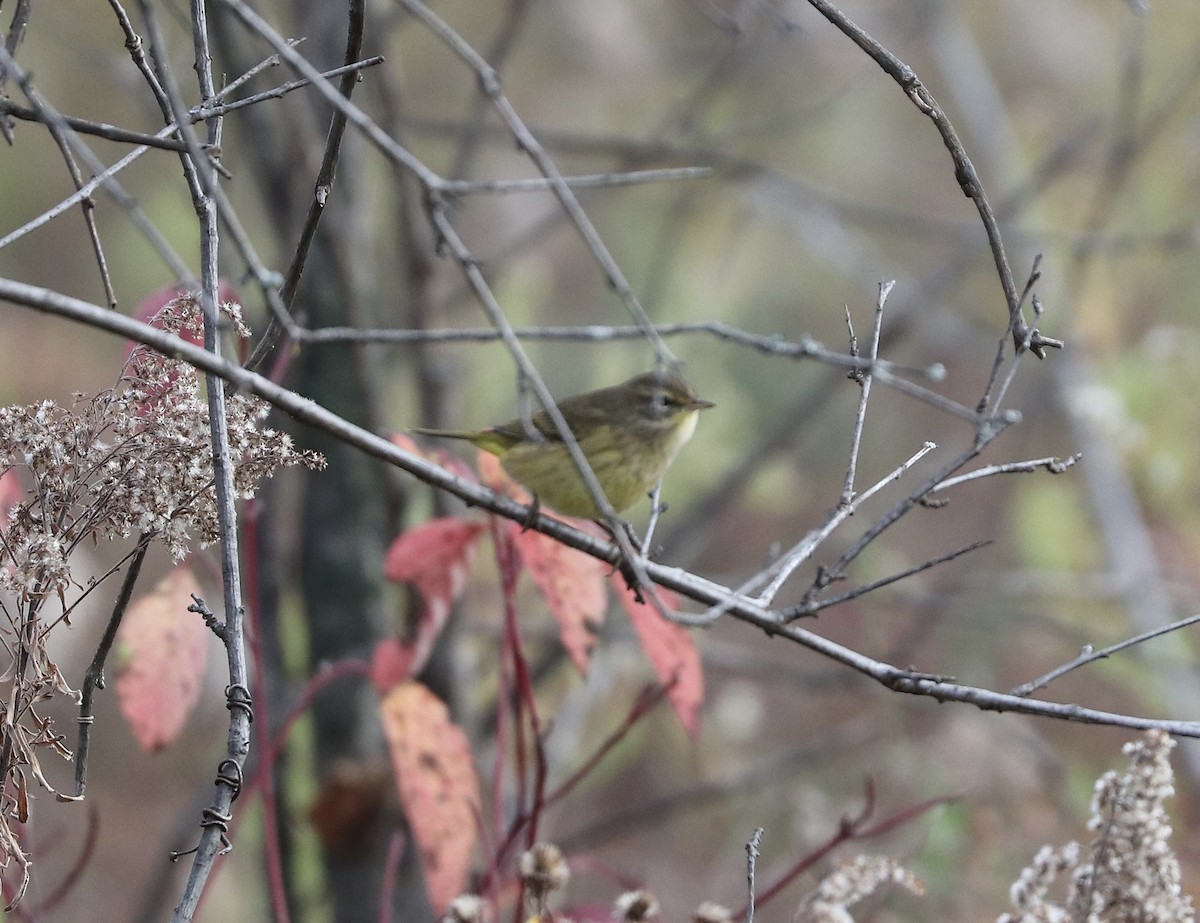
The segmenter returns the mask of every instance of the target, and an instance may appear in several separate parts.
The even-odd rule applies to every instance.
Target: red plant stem
[[[620,725],[610,733],[591,755],[565,780],[552,792],[545,797],[542,807],[548,807],[565,797],[616,745],[620,743],[633,727],[666,697],[669,687],[655,684],[644,687]]]
[[[843,817],[836,832],[830,839],[802,858],[772,885],[756,896],[756,907],[760,907],[768,902],[801,875],[827,856],[838,846],[845,842],[869,839],[885,834],[907,823],[936,806],[957,800],[948,796],[934,798],[902,809],[869,827],[865,825],[875,806],[874,784],[868,779],[865,792],[864,805],[857,817]],[[735,919],[745,916],[746,907],[732,914]]]
[[[509,722],[506,704],[510,699],[510,679],[508,673],[507,659],[502,651],[499,657],[495,754],[491,781],[492,825],[497,837],[504,829],[503,804],[504,761],[509,739]],[[493,855],[488,868],[483,876],[481,890],[485,890],[493,906],[498,906],[500,893],[500,862],[508,841],[507,837]],[[497,559],[500,555],[499,548],[503,538],[502,527],[495,517],[489,517],[489,526]]]
[[[523,815],[526,800],[525,733],[523,714],[527,702],[526,687],[528,683],[527,670],[523,678],[519,633],[516,627],[516,586],[520,571],[518,553],[509,528],[492,516],[490,521],[504,604],[504,626],[500,661],[504,687],[497,700],[498,718],[503,717],[511,704],[512,712],[513,748],[516,815],[502,846],[493,861],[496,872],[505,865],[519,829],[516,818]],[[523,879],[517,878],[518,893],[513,910],[513,923],[520,923],[524,916],[525,888]],[[503,748],[497,747],[497,777],[503,773]]]
[[[392,910],[396,883],[399,879],[399,866],[404,854],[406,839],[403,833],[397,829],[390,839],[383,869],[383,877],[380,894],[379,923],[390,923],[394,917]]]
[[[253,501],[247,506],[243,520],[244,577],[245,587],[244,597],[248,619],[247,639],[254,668],[251,672],[252,697],[258,720],[250,725],[260,757],[259,768],[254,778],[261,783],[265,864],[273,918],[280,923],[290,923],[278,829],[278,805],[274,778],[275,752],[268,760],[269,744],[268,734],[270,707],[261,640],[260,612],[257,604],[260,589],[258,564],[259,534],[258,526],[262,510],[261,502]]]
[[[530,848],[536,843],[538,824],[544,802],[547,767],[542,736],[542,727],[538,710],[532,676],[521,642],[516,603],[516,585],[520,570],[520,562],[515,545],[510,542],[509,564],[512,569],[511,580],[505,580],[505,630],[508,637],[508,647],[512,657],[517,681],[517,705],[520,713],[527,716],[533,753],[533,786],[527,809],[521,801],[517,804],[524,809],[513,821],[517,825],[523,812],[525,831],[525,848]]]

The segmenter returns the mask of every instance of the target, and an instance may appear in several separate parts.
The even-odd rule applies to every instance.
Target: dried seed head
[[[537,843],[529,850],[522,854],[519,864],[520,873],[526,886],[534,897],[540,900],[550,893],[564,887],[569,880],[570,872],[568,865],[560,849],[556,845],[549,843]]]
[[[441,923],[486,923],[490,918],[489,906],[482,897],[472,894],[463,894],[453,899],[441,919]]]
[[[705,901],[697,907],[692,916],[692,923],[732,923],[733,918],[731,910],[718,903],[710,901]]]
[[[657,917],[659,912],[659,903],[652,893],[643,889],[625,892],[616,899],[613,913],[614,919],[628,923],[640,923]]]

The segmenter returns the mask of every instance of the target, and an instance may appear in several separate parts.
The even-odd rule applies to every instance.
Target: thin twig
[[[997,412],[1020,366],[1021,360],[1030,349],[1031,343],[1032,329],[1027,331],[1025,339],[1021,340],[1012,357],[1004,382],[997,387],[1000,370],[1003,366],[1008,352],[1008,341],[1013,335],[1013,326],[1018,315],[1015,313],[1010,315],[1009,323],[997,344],[986,384],[976,409],[981,414]],[[1034,286],[1040,278],[1040,265],[1042,257],[1039,253],[1035,258],[1025,286],[1018,303],[1019,312],[1032,295]],[[1057,348],[1062,348],[1064,344],[1057,340],[1052,343]]]
[[[923,447],[865,491],[853,498],[850,502],[841,504],[830,516],[822,527],[810,533],[769,570],[775,575],[758,597],[760,604],[769,605],[795,569],[810,558],[813,553],[839,525],[855,513],[859,507],[889,484],[897,480],[923,457],[936,448],[934,443],[926,442]]]
[[[64,136],[73,147],[76,153],[96,176],[96,180],[85,184],[65,202],[0,240],[0,249],[24,234],[26,228],[36,227],[85,198],[98,186],[102,186],[126,211],[142,233],[180,279],[191,279],[191,273],[186,263],[142,211],[135,201],[112,177],[112,171],[107,170],[93,152],[79,142],[77,136],[61,120],[61,116],[48,104],[43,101],[42,108],[44,117],[52,122],[60,123]],[[6,53],[0,48],[0,66],[7,66],[18,81],[24,81],[28,79],[23,69],[11,58],[5,59]]]
[[[42,118],[65,163],[68,173],[77,192],[83,188],[85,182],[74,153],[70,132],[61,115],[50,106],[33,86],[27,73],[17,65],[5,48],[0,51],[0,70],[12,74],[33,108]],[[87,194],[80,196],[79,202],[90,242],[95,256],[106,298],[110,307],[116,307],[116,297],[103,248],[95,220],[95,201]]]
[[[293,48],[291,44],[261,16],[242,0],[220,0],[246,27],[264,40],[286,64],[309,81],[312,87],[330,104],[344,115],[349,122],[359,129],[367,140],[378,148],[385,157],[408,170],[429,190],[439,190],[445,182],[413,154],[397,142],[363,111],[343,96],[335,85]]]
[[[28,23],[32,10],[33,0],[17,0],[8,33],[5,37],[4,48],[9,60],[15,59],[16,53],[27,32]],[[0,118],[0,134],[8,145],[13,144],[14,138],[11,126],[7,119]],[[0,96],[4,95],[4,85],[9,75],[7,66],[0,62]]]
[[[1014,688],[1010,694],[1020,696],[1027,696],[1048,686],[1050,682],[1078,668],[1108,657],[1114,654],[1165,634],[1171,633],[1200,622],[1200,614],[1196,614],[1144,632],[1098,651],[1092,649],[1091,645],[1086,645],[1077,657],[1036,679]]]
[[[598,263],[608,284],[622,300],[635,323],[644,330],[646,339],[650,342],[660,363],[672,366],[679,363],[661,338],[657,336],[644,309],[624,274],[557,167],[501,90],[498,74],[463,38],[419,0],[402,0],[404,6],[476,72],[481,91],[490,98],[494,107],[511,132],[520,150],[529,156],[540,173],[550,182],[553,193]]]
[[[753,923],[754,918],[756,891],[756,873],[757,861],[760,854],[759,849],[765,828],[757,827],[746,845],[747,861],[747,880],[748,896],[745,917],[746,923]]]
[[[651,551],[653,538],[660,516],[667,510],[668,505],[661,501],[661,493],[662,483],[661,479],[650,492],[650,511],[640,550],[642,557],[649,557]]]
[[[875,484],[872,488],[854,498],[848,503],[841,503],[831,512],[822,526],[809,532],[800,542],[765,568],[752,576],[701,615],[692,617],[692,625],[707,626],[729,612],[736,603],[749,599],[748,593],[767,582],[766,587],[753,600],[757,605],[769,607],[782,585],[798,566],[808,559],[816,549],[840,524],[853,515],[862,504],[936,446],[927,442],[922,449],[898,468]]]
[[[135,224],[172,270],[180,278],[186,278],[188,271],[184,262],[174,251],[168,241],[146,217],[137,204],[112,178],[129,166],[147,152],[148,148],[143,146],[132,151],[112,166],[106,168],[97,160],[84,158],[96,176],[75,193],[0,239],[0,250],[48,223],[102,186],[128,213]],[[193,123],[256,103],[264,99],[275,98],[308,85],[310,81],[305,79],[295,81],[250,97],[224,105],[209,105],[189,110],[188,119]],[[252,68],[241,78],[232,82],[218,94],[218,99],[231,92],[246,79],[270,65],[276,59],[272,56]],[[177,132],[176,125],[172,122],[153,136],[164,140]],[[372,58],[353,65],[353,69],[378,63],[382,58]],[[346,68],[336,68],[323,74],[327,77],[338,76]],[[175,150],[186,150],[186,144],[181,141]]]
[[[246,363],[248,368],[257,369],[276,343],[281,330],[294,331],[295,324],[289,313],[318,227],[332,191],[347,122],[345,114],[340,110],[335,109],[330,123],[325,146],[308,211],[290,265],[280,288],[279,299],[284,312],[273,311],[269,325]],[[347,39],[344,57],[348,66],[361,54],[364,18],[364,0],[352,0],[349,5]],[[339,80],[339,91],[344,98],[349,99],[358,81],[357,71],[347,70]]]
[[[1030,351],[1044,359],[1046,346],[1058,347],[1060,343],[1043,338],[1036,329],[1031,331],[1020,312],[1019,297],[1005,251],[997,220],[979,177],[954,127],[931,93],[923,84],[914,71],[827,0],[809,0],[810,4],[853,41],[896,81],[919,110],[932,120],[953,160],[956,179],[963,191],[974,203],[982,221],[1005,297],[1007,312],[1011,319],[1014,347],[1018,349],[1028,340]]]
[[[786,622],[802,617],[814,615],[824,609],[849,601],[943,564],[991,544],[991,540],[981,540],[929,560],[892,575],[858,587],[841,595],[816,601],[808,601],[803,605],[783,610],[781,614]]]
[[[956,477],[949,478],[935,486],[929,493],[939,492],[972,480],[1001,474],[1034,472],[1038,470],[1044,470],[1054,474],[1060,474],[1076,464],[1082,457],[1082,453],[1075,453],[1063,459],[1054,456],[1031,460],[990,465]]]
[[[172,917],[173,923],[190,923],[219,852],[228,848],[227,834],[232,802],[240,794],[242,773],[250,745],[251,704],[244,638],[244,613],[232,459],[226,413],[226,390],[215,373],[207,373],[207,398],[221,565],[224,616],[222,638],[226,652],[228,676],[227,703],[230,712],[225,757],[218,768],[212,803],[203,813],[202,829],[186,884]],[[139,0],[150,39],[155,68],[188,151],[180,160],[193,195],[200,233],[200,301],[204,317],[204,351],[215,360],[221,360],[218,308],[218,203],[222,196],[217,175],[187,120],[187,111],[171,67],[162,52],[165,47],[150,0]],[[215,98],[205,7],[201,0],[191,3],[195,67],[202,100]],[[216,116],[207,122],[207,144],[220,148],[221,118]],[[227,225],[233,225],[233,214],[224,215]]]
[[[853,375],[860,385],[860,395],[853,428],[851,448],[841,502],[848,503],[853,500],[856,471],[871,386],[874,377],[869,368],[862,371],[854,371]],[[887,297],[895,284],[894,280],[879,284],[869,355],[872,364],[877,360],[881,335],[883,312]],[[857,359],[857,340],[854,335],[848,306],[846,311],[851,343],[851,355]]]
[[[62,115],[62,123],[78,133],[91,135],[115,142],[136,144],[152,148],[177,152],[186,150],[186,143],[168,136],[175,128],[150,134],[84,118]],[[189,112],[192,121],[197,122],[216,116],[230,113],[265,100],[276,99],[310,84],[310,80],[298,79],[226,104],[208,105],[193,108]],[[643,171],[645,178],[641,174],[615,175],[610,183],[602,184],[595,181],[603,177],[586,176],[568,180],[581,186],[604,185],[622,185],[630,183],[693,178],[687,175],[688,171],[698,171],[704,168],[681,168],[676,170]],[[32,107],[26,107],[0,98],[0,116],[9,115],[24,121],[46,123],[44,116]],[[383,56],[374,56],[323,73],[330,79],[346,72],[356,72],[384,61]],[[507,192],[516,190],[501,188],[495,190],[463,188],[457,194],[467,195],[487,191]],[[222,90],[223,94],[229,93],[235,84],[231,84]],[[534,184],[531,188],[536,188],[537,180],[515,181]],[[276,55],[264,63],[277,59]]]
[[[680,167],[615,172],[581,175],[563,175],[560,180],[571,189],[586,189],[609,188],[650,183],[688,181],[711,178],[715,171],[709,167]],[[448,195],[465,196],[484,194],[503,194],[552,191],[556,181],[543,177],[519,179],[466,181],[462,180],[447,180],[444,184],[444,190]]]
[[[80,797],[85,795],[87,765],[94,714],[93,700],[96,689],[104,688],[104,671],[105,663],[130,600],[152,537],[144,534],[139,539],[105,630],[85,674],[80,693],[79,718],[79,731],[75,759],[75,796]]]

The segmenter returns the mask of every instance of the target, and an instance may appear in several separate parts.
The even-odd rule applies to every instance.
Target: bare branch
[[[933,96],[912,69],[852,21],[828,0],[809,0],[810,4],[853,41],[896,81],[919,110],[933,121],[953,161],[956,180],[966,195],[974,202],[984,226],[1006,301],[1015,349],[1019,352],[1028,343],[1028,349],[1040,358],[1044,358],[1046,347],[1059,347],[1061,343],[1043,338],[1037,330],[1029,327],[1021,314],[1019,297],[1004,248],[997,220],[977,173],[952,124]]]
[[[353,447],[404,470],[475,505],[549,535],[561,543],[613,564],[622,560],[623,550],[544,514],[531,519],[528,508],[409,453],[263,377],[161,331],[95,305],[42,288],[0,278],[0,299],[127,337],[223,378],[235,387],[256,395],[299,421],[320,428]],[[971,704],[986,710],[1013,712],[1092,724],[1101,724],[1137,729],[1158,728],[1179,736],[1200,737],[1200,722],[1144,718],[1003,694],[892,666],[805,630],[782,624],[781,614],[734,593],[731,589],[679,568],[643,561],[639,562],[651,581],[706,606],[726,605],[730,616],[772,634],[789,640],[871,678],[897,692]]]

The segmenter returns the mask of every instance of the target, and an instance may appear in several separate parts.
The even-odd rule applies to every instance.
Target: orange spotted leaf
[[[121,710],[139,744],[148,752],[173,744],[181,732],[187,717],[199,697],[209,649],[209,631],[201,616],[186,610],[200,589],[189,565],[181,564],[173,569],[149,594],[130,605],[118,632],[117,641],[122,657],[116,682],[116,693]]]
[[[437,917],[466,887],[478,826],[481,793],[465,733],[450,721],[445,705],[424,686],[412,680],[393,688],[381,701],[380,712],[402,807],[417,845],[429,901]]]

